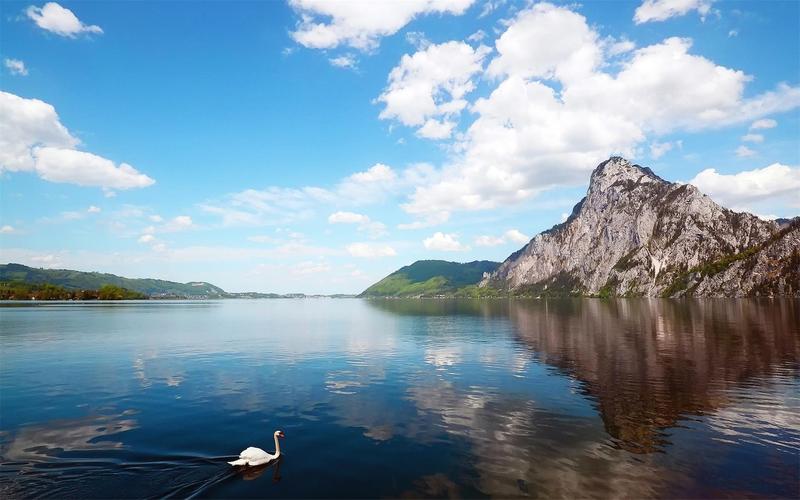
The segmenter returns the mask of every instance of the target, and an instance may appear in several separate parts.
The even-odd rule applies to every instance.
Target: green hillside
[[[69,290],[99,290],[105,285],[112,285],[150,296],[165,296],[219,298],[228,295],[224,290],[206,282],[198,282],[182,283],[153,279],[138,279],[126,278],[110,274],[59,269],[47,269],[33,268],[23,265],[10,263],[6,265],[0,265],[0,282],[21,282],[32,285],[50,284],[59,286]]]
[[[422,260],[402,268],[379,281],[361,293],[360,297],[406,297],[448,295],[455,294],[461,289],[477,284],[482,278],[484,272],[493,272],[501,263],[486,261],[477,261],[466,263],[460,263],[437,260]]]

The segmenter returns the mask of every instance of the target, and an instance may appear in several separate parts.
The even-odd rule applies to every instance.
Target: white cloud
[[[79,20],[72,11],[54,2],[48,2],[43,7],[29,6],[26,10],[27,16],[35,22],[38,27],[61,36],[73,38],[82,33],[102,34],[103,30],[98,25],[86,25]]]
[[[30,256],[30,260],[33,266],[36,266],[44,268],[57,268],[62,266],[62,261],[60,255],[51,254],[47,254],[41,255]]]
[[[224,199],[204,202],[198,205],[204,212],[219,216],[225,226],[239,226],[289,225],[298,221],[311,218],[320,206],[355,206],[383,202],[399,193],[400,188],[419,178],[425,170],[420,167],[413,167],[406,170],[401,177],[389,166],[378,163],[368,169],[347,176],[330,188],[311,186],[296,188],[288,188],[273,186],[263,189],[249,189],[227,195]],[[382,231],[386,227],[379,223],[373,221],[368,229],[373,233]]]
[[[528,236],[516,229],[510,229],[501,236],[499,237],[484,235],[480,236],[475,239],[475,244],[478,246],[496,246],[510,242],[518,244],[526,244],[530,239]]]
[[[736,156],[742,158],[750,157],[756,155],[756,151],[753,150],[744,145],[740,145],[735,151]]]
[[[159,215],[155,214],[157,215],[152,215],[148,216],[148,218],[150,221],[158,223],[163,221],[163,218]]]
[[[695,9],[700,15],[703,20],[710,11],[713,0],[644,0],[642,4],[636,9],[634,16],[634,21],[638,24],[655,21],[662,21],[674,17],[682,16]]]
[[[328,222],[332,224],[357,224],[359,232],[360,231],[368,232],[372,238],[378,238],[387,234],[386,227],[383,223],[376,221],[372,221],[368,216],[358,213],[342,211],[332,213],[328,218]]]
[[[9,72],[13,75],[24,76],[28,76],[28,71],[23,61],[9,58],[5,58],[4,63]]]
[[[92,205],[88,207],[87,212],[90,213],[100,213],[101,211],[101,209],[99,207]]]
[[[359,205],[373,203],[384,200],[396,191],[401,180],[395,171],[390,167],[381,163],[377,163],[365,171],[355,173],[345,178],[335,186],[331,196],[339,202]]]
[[[775,201],[780,197],[787,197],[800,205],[800,168],[775,163],[763,168],[740,172],[735,174],[720,174],[714,169],[706,169],[699,173],[689,182],[719,202],[731,208],[741,207],[748,203],[760,201]]]
[[[760,134],[749,133],[744,135],[741,138],[742,141],[756,143],[762,143],[764,140],[764,135]]]
[[[729,30],[728,35],[729,39],[730,38],[738,36],[739,32],[736,30]]]
[[[304,275],[326,273],[332,270],[331,266],[327,263],[323,261],[304,261],[294,265],[291,269],[292,274]]]
[[[347,252],[353,257],[366,258],[389,257],[397,255],[396,251],[390,246],[385,244],[375,244],[369,243],[358,242],[347,245],[346,248]]]
[[[464,245],[458,241],[458,235],[452,233],[448,234],[437,232],[430,237],[423,240],[423,244],[426,249],[447,252],[457,252],[469,250],[469,246]]]
[[[769,129],[777,127],[777,121],[773,119],[769,119],[765,118],[766,119],[760,119],[755,121],[750,125],[749,130]]]
[[[154,184],[154,180],[127,164],[115,165],[112,161],[90,153],[76,150],[80,142],[61,123],[53,106],[37,99],[27,99],[0,90],[0,171],[35,171],[43,180],[101,187],[105,189],[124,189],[144,187]]]
[[[650,144],[650,156],[654,159],[658,159],[668,152],[673,149],[674,145],[670,142],[664,142],[660,143],[658,142],[654,142]]]
[[[49,146],[69,148],[76,147],[80,141],[71,135],[67,129],[61,124],[55,109],[52,105],[36,99],[26,99],[10,93],[0,91],[0,169],[12,171],[31,171],[35,169],[35,162],[32,150],[37,146]]]
[[[507,2],[507,0],[484,0],[482,3],[483,7],[478,17],[481,18],[488,16]]]
[[[0,233],[4,234],[8,234],[12,233],[16,231],[14,227],[10,225],[3,225],[0,229]]]
[[[524,244],[529,243],[530,237],[524,234],[516,229],[510,229],[503,235],[506,239],[515,243]]]
[[[360,224],[365,223],[370,221],[369,217],[365,215],[352,212],[340,211],[331,214],[328,218],[328,222],[332,224],[342,223],[345,224]]]
[[[340,56],[329,59],[330,64],[336,67],[345,68],[356,68],[357,60],[355,56],[351,54],[345,54]]]
[[[385,105],[380,114],[380,119],[395,119],[407,126],[421,127],[416,134],[422,137],[433,139],[449,138],[455,125],[454,121],[468,104],[464,97],[476,87],[471,78],[482,70],[483,61],[489,50],[485,45],[475,49],[466,43],[452,41],[436,45],[429,45],[411,55],[404,55],[397,66],[389,73],[389,83],[377,100]]]
[[[624,39],[617,41],[611,42],[607,49],[608,55],[613,56],[628,53],[636,48],[636,44],[630,40],[622,38]]]
[[[496,237],[488,235],[480,235],[475,240],[475,245],[478,246],[488,247],[497,246],[505,243],[505,240],[501,237]]]
[[[380,2],[370,0],[335,2],[327,0],[290,0],[290,6],[302,16],[296,30],[290,34],[297,42],[306,47],[320,49],[330,49],[341,45],[345,45],[361,50],[368,51],[377,48],[381,37],[393,35],[417,16],[435,13],[460,15],[464,13],[474,0],[427,0]]]
[[[592,72],[601,63],[602,55],[597,33],[588,26],[584,17],[573,11],[546,3],[539,3],[519,14],[495,43],[499,55],[491,61],[487,71],[489,75],[497,77],[506,75],[527,78],[533,77],[550,78],[556,77],[561,80],[574,80]]]
[[[415,31],[410,31],[405,34],[405,38],[407,42],[419,50],[427,48],[431,43],[423,32]]]
[[[156,239],[154,235],[149,233],[147,234],[143,234],[138,240],[139,243],[149,244],[154,242]]]
[[[486,36],[486,32],[481,29],[478,30],[467,37],[467,40],[473,42],[477,43],[482,41]]]
[[[33,150],[33,155],[35,159],[35,170],[41,178],[53,182],[69,183],[85,186],[94,186],[107,188],[120,189],[140,188],[152,185],[156,181],[125,163],[116,166],[112,161],[90,153],[75,150],[52,147],[38,147]]]
[[[476,118],[463,135],[456,136],[449,160],[424,183],[419,183],[402,208],[419,220],[405,227],[421,227],[429,221],[445,222],[452,211],[483,210],[520,202],[553,187],[585,183],[588,173],[601,161],[613,154],[636,157],[642,143],[664,144],[659,137],[678,131],[694,132],[750,121],[766,115],[800,107],[800,88],[781,84],[771,91],[745,98],[745,86],[752,78],[741,71],[723,67],[706,58],[690,53],[692,41],[684,38],[672,38],[616,56],[615,64],[608,64],[612,43],[598,35],[581,15],[566,8],[541,2],[519,13],[496,42],[497,56],[489,63],[488,73],[501,81],[488,96],[480,98],[469,108]]]
[[[196,227],[191,217],[187,215],[179,215],[170,220],[158,228],[158,232],[177,232],[182,231]]]

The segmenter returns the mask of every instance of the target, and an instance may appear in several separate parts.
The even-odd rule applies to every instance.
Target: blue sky
[[[3,2],[0,6],[0,193],[0,261],[185,281],[206,280],[230,290],[322,293],[357,292],[401,266],[422,258],[503,260],[535,234],[559,222],[585,192],[590,171],[610,154],[621,154],[672,181],[693,182],[723,205],[767,217],[797,216],[800,211],[800,91],[799,2],[731,2],[704,0],[662,0],[567,3],[451,0],[381,3],[297,1],[287,2]]]

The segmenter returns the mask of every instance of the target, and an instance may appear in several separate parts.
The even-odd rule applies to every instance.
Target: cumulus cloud
[[[380,222],[371,220],[368,216],[358,213],[343,211],[339,211],[331,214],[328,218],[328,222],[332,224],[357,224],[359,232],[360,231],[368,232],[372,238],[377,238],[383,236],[387,233],[385,224]]]
[[[369,221],[369,217],[365,215],[352,212],[340,211],[331,214],[328,218],[328,222],[334,224],[340,223],[347,224],[355,224],[364,223]]]
[[[752,130],[769,129],[777,127],[777,121],[773,119],[760,119],[755,121],[750,125],[749,129]]]
[[[24,61],[10,58],[4,58],[4,64],[8,70],[12,75],[24,76],[28,76],[28,71],[26,67]]]
[[[683,16],[691,11],[697,11],[703,21],[710,11],[713,0],[644,0],[642,4],[637,8],[634,14],[634,20],[636,24],[657,21],[663,21],[673,17]]]
[[[384,244],[378,244],[359,242],[358,242],[347,245],[346,248],[347,252],[353,257],[362,258],[368,258],[389,257],[397,255],[396,251],[391,246]]]
[[[768,200],[775,201],[780,198],[788,199],[800,207],[800,168],[775,163],[766,167],[732,174],[721,174],[712,168],[701,171],[689,182],[714,199],[726,206],[733,208],[741,208],[749,203]]]
[[[337,57],[329,58],[330,64],[336,67],[345,68],[356,68],[357,60],[355,56],[351,54],[345,54]]]
[[[14,227],[10,225],[3,225],[0,229],[0,233],[4,234],[8,234],[13,233],[16,231]]]
[[[431,44],[411,55],[404,55],[397,66],[389,73],[389,83],[377,100],[385,105],[380,114],[380,119],[395,119],[407,126],[419,127],[417,132],[419,136],[432,139],[442,139],[450,137],[452,130],[455,125],[454,120],[467,105],[465,96],[475,88],[472,77],[482,71],[483,61],[490,49],[484,46],[474,48],[463,42],[452,41],[437,45]]]
[[[194,228],[196,227],[191,217],[187,215],[180,215],[175,217],[158,227],[157,230],[160,232],[178,232]]]
[[[38,147],[33,150],[33,155],[35,159],[35,170],[41,178],[53,182],[68,183],[86,186],[93,186],[114,189],[125,189],[146,187],[151,185],[156,181],[125,163],[116,166],[112,161],[90,153],[69,149],[50,147]]]
[[[762,143],[764,140],[764,136],[761,134],[750,133],[743,135],[741,138],[742,141],[756,143]]]
[[[7,92],[0,91],[0,169],[11,171],[34,171],[35,163],[33,155],[33,149],[39,145],[68,148],[74,148],[79,144],[79,140],[71,135],[67,129],[61,123],[53,106],[37,99],[26,99]]]
[[[502,235],[498,237],[497,236],[483,235],[476,238],[474,243],[478,246],[488,246],[486,247],[496,246],[510,242],[517,244],[527,244],[531,238],[520,231],[516,229],[510,229]]]
[[[61,36],[73,38],[81,34],[102,34],[103,30],[98,25],[87,25],[80,21],[72,11],[54,2],[48,2],[43,7],[29,6],[26,10],[27,15],[38,27]]]
[[[516,229],[512,229],[507,231],[504,235],[505,238],[515,243],[522,244],[529,243],[530,237],[524,234]]]
[[[546,3],[539,3],[519,14],[500,37],[496,41],[497,56],[491,62],[487,71],[490,76],[500,77],[505,75],[526,78],[557,78],[561,80],[571,80],[591,73],[603,60],[598,34],[588,26],[584,17],[573,11]]]
[[[474,0],[427,0],[384,2],[368,0],[337,2],[325,0],[291,0],[290,5],[300,16],[300,21],[292,35],[295,41],[306,47],[318,49],[329,49],[344,45],[364,51],[374,50],[378,45],[381,37],[393,35],[416,17],[429,14],[448,14],[459,15],[464,13]]]
[[[800,106],[800,88],[782,84],[773,90],[745,98],[745,88],[751,77],[741,71],[721,66],[704,57],[691,53],[692,40],[684,38],[672,38],[619,55],[616,64],[608,64],[611,44],[590,27],[583,16],[567,8],[541,3],[519,12],[496,42],[497,55],[489,62],[487,73],[500,81],[488,96],[477,99],[470,108],[475,118],[464,134],[455,138],[450,159],[425,183],[419,184],[402,208],[422,225],[431,220],[445,222],[453,211],[482,210],[520,202],[552,187],[582,184],[593,167],[613,153],[633,157],[642,143],[649,140],[658,145],[653,151],[657,157],[667,147],[657,138],[678,131],[692,132],[745,122]]]
[[[475,243],[477,246],[490,247],[497,246],[505,243],[504,238],[487,235],[482,235],[475,238]]]
[[[92,205],[87,208],[87,212],[90,213],[100,213],[101,211],[101,209],[99,207]]]
[[[672,150],[675,145],[671,142],[654,142],[650,144],[650,156],[654,159],[658,159],[668,152]]]
[[[453,233],[446,234],[442,232],[436,232],[430,237],[423,240],[423,244],[426,249],[447,252],[460,252],[469,250],[469,246],[463,245],[458,239],[458,235]]]
[[[736,156],[741,158],[745,158],[750,157],[756,155],[756,151],[753,150],[744,145],[740,145],[735,151]]]
[[[0,171],[32,171],[47,181],[99,187],[106,189],[125,189],[145,187],[154,184],[154,180],[126,163],[115,165],[111,160],[75,149],[81,143],[62,124],[53,106],[40,100],[23,98],[10,93],[0,91]]]

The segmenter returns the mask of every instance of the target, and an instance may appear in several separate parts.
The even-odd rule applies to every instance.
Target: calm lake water
[[[799,496],[800,473],[800,300],[633,300],[487,301],[318,299],[189,302],[4,304],[0,309],[0,495],[7,497],[151,497],[155,496],[250,497],[485,497],[636,497]],[[275,429],[285,431],[284,458],[276,465],[242,471],[225,464],[250,444],[272,452]]]

